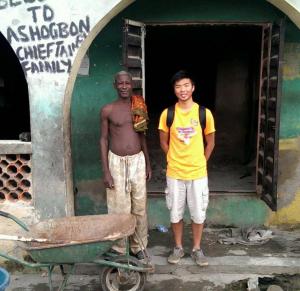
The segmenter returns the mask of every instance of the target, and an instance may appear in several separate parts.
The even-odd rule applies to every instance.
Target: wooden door
[[[278,165],[279,132],[280,116],[280,103],[281,95],[282,73],[283,30],[283,22],[280,23],[268,24],[263,27],[262,38],[262,51],[260,77],[259,119],[258,126],[258,140],[257,163],[257,192],[261,197],[273,211],[277,211],[277,187]]]
[[[123,53],[123,63],[128,72],[132,73],[133,81],[133,89],[134,93],[140,95],[145,96],[145,73],[144,50],[145,26],[143,23],[127,19],[125,19],[124,24],[124,31],[123,35],[124,39],[123,44],[124,44]]]

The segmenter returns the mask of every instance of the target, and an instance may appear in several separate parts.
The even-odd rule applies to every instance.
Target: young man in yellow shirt
[[[170,219],[174,237],[175,245],[172,253],[168,258],[168,263],[177,264],[184,255],[182,242],[183,228],[183,217],[186,201],[188,205],[192,222],[193,244],[192,257],[198,265],[202,266],[209,265],[200,247],[205,218],[209,199],[209,194],[207,174],[207,162],[214,148],[215,142],[215,133],[214,120],[210,110],[205,109],[206,125],[202,136],[202,130],[199,118],[199,105],[193,101],[193,93],[195,89],[195,85],[193,80],[187,71],[179,71],[173,76],[172,81],[173,88],[178,100],[175,106],[173,122],[169,129],[167,122],[167,116],[168,108],[161,113],[159,125],[160,143],[161,147],[167,156],[167,183],[168,193],[166,193],[166,200],[167,206],[170,211]],[[204,144],[203,137],[206,139]]]

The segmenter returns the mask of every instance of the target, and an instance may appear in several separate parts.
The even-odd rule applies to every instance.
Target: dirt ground
[[[205,228],[202,239],[202,247],[207,257],[217,257],[235,254],[241,254],[254,257],[264,256],[281,257],[300,257],[300,238],[298,237],[298,233],[293,230],[288,230],[272,229],[273,235],[272,239],[261,245],[245,245],[239,244],[231,245],[221,244],[217,241],[224,235],[230,233],[231,228]],[[171,249],[173,245],[172,233],[169,229],[168,233],[163,233],[156,230],[151,230],[149,233],[149,247],[160,246],[167,246]],[[192,233],[190,225],[186,225],[184,229],[184,248],[187,254],[189,253],[192,247]],[[168,252],[159,254],[162,256],[167,256]],[[240,229],[233,229],[238,233]]]
[[[166,260],[172,247],[172,234],[170,230],[164,233],[154,229],[149,231],[149,251],[155,263],[155,273],[148,276],[144,291],[206,291],[219,291],[223,290],[228,291],[276,291],[300,291],[300,230],[294,229],[287,230],[273,229],[273,238],[261,245],[245,245],[241,244],[227,245],[218,242],[221,236],[229,232],[230,228],[205,228],[203,236],[202,247],[208,259],[212,264],[204,268],[200,268],[194,264],[189,255],[191,248],[191,226],[186,224],[184,236],[184,247],[186,255],[178,265],[169,265]],[[47,275],[41,272],[27,273],[20,269],[11,275],[11,283],[7,291],[48,291]],[[101,291],[99,275],[100,268],[86,270],[84,266],[76,271],[70,278],[66,291]],[[54,275],[54,285],[57,287],[62,278],[57,271]],[[285,262],[285,265],[278,265],[278,261]],[[271,265],[260,266],[267,262]],[[227,265],[219,265],[224,261]],[[251,290],[249,286],[257,286]],[[234,233],[238,233],[236,228]]]

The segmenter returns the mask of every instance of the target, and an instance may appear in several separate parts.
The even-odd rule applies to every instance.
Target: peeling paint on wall
[[[299,210],[300,200],[300,191],[298,190],[299,191],[295,194],[294,199],[289,205],[281,209],[280,209],[276,212],[270,212],[270,214],[269,218],[267,222],[269,225],[289,225],[289,226],[298,224],[299,226],[300,220]]]
[[[268,224],[291,224],[300,223],[299,207],[300,203],[300,157],[300,138],[296,138],[292,139],[288,139],[280,140],[279,151],[279,165],[278,190],[278,212],[271,212],[268,220]]]
[[[284,56],[283,75],[285,80],[292,80],[296,78],[300,78],[300,43],[286,43],[284,47]]]
[[[280,141],[279,162],[280,168],[279,166],[278,185],[278,208],[286,207],[288,205],[293,202],[296,193],[300,187],[299,176],[300,178],[300,155],[299,138],[295,139],[282,140]]]

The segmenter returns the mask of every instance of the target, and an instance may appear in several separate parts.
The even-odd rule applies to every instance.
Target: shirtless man
[[[122,71],[115,74],[114,87],[118,94],[118,100],[104,106],[101,111],[101,132],[100,143],[103,172],[103,179],[107,192],[107,204],[109,213],[131,213],[135,215],[137,220],[136,230],[137,234],[141,239],[144,247],[146,248],[148,231],[146,211],[146,180],[151,179],[151,170],[145,136],[143,133],[139,133],[134,130],[131,111],[132,81],[131,75],[127,71]],[[143,251],[139,245],[135,233],[130,239],[130,251],[139,259],[144,259]],[[125,240],[123,240],[112,247],[112,250],[124,254],[125,252]]]

